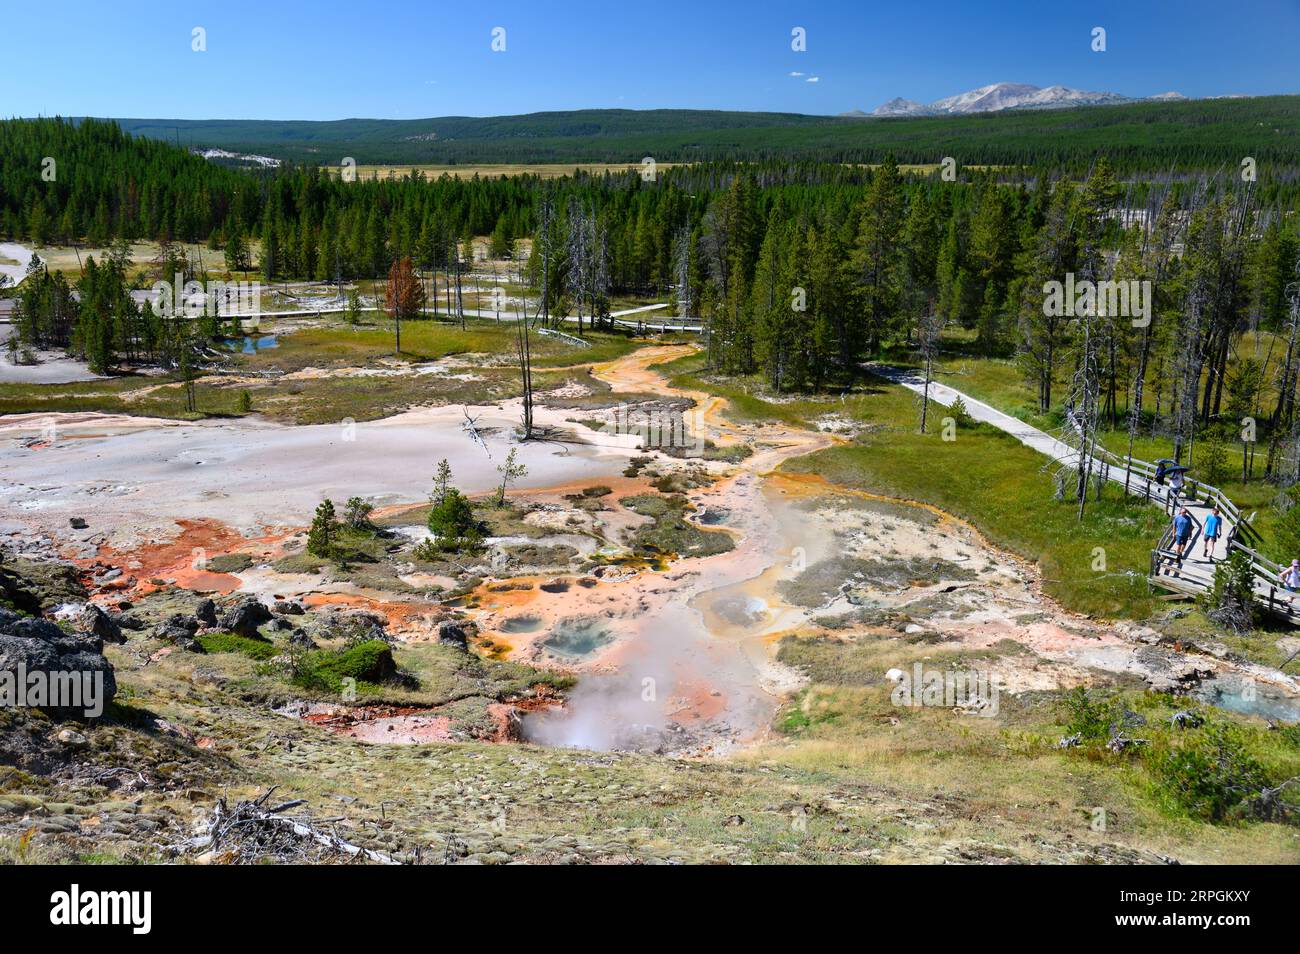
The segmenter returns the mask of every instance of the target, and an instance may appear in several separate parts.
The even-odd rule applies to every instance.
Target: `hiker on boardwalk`
[[[1184,483],[1183,470],[1179,469],[1172,469],[1169,479],[1169,483],[1171,499],[1176,505],[1182,494]]]
[[[1222,531],[1223,522],[1219,507],[1215,505],[1205,521],[1203,533],[1204,539],[1203,556],[1214,563],[1214,551]]]
[[[1174,539],[1178,565],[1181,566],[1184,558],[1184,552],[1191,539],[1195,524],[1193,519],[1186,507],[1180,509],[1173,522]]]
[[[1165,482],[1166,472],[1166,463],[1162,460],[1157,463],[1154,475],[1154,480],[1157,485],[1163,486]]]
[[[1280,577],[1283,588],[1291,594],[1288,598],[1288,603],[1293,606],[1295,601],[1294,595],[1300,588],[1300,560],[1292,560],[1290,566],[1284,569]]]

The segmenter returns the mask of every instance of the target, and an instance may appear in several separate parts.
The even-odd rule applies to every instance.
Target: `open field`
[[[42,245],[35,248],[35,252],[50,270],[67,273],[74,279],[82,270],[87,259],[91,257],[101,260],[108,254],[109,248],[105,246]],[[194,261],[201,262],[215,273],[224,272],[224,263],[221,250],[212,250],[202,243],[178,243]],[[155,242],[134,242],[129,245],[131,263],[142,268],[157,260],[160,246]]]
[[[393,177],[400,178],[418,171],[432,179],[445,174],[456,178],[467,179],[475,177],[490,178],[530,175],[546,179],[575,175],[575,171],[595,176],[606,173],[642,172],[640,162],[621,163],[499,163],[455,165],[413,164],[358,165],[355,170],[358,179],[362,180]],[[930,174],[939,168],[939,163],[900,163],[900,171],[923,175]],[[687,164],[680,162],[656,162],[656,170],[665,171]],[[321,170],[333,175],[340,174],[340,167],[327,165]],[[996,166],[973,165],[966,167],[974,171],[1001,168]],[[848,163],[858,168],[876,168],[876,163]]]
[[[625,163],[496,163],[448,165],[444,164],[394,164],[358,165],[355,170],[358,180],[403,177],[419,171],[430,179],[446,175],[461,179],[479,178],[498,178],[527,175],[548,179],[574,175],[576,171],[594,176],[607,173],[641,172],[641,166],[639,160]],[[321,166],[323,171],[338,176],[341,170],[337,165]],[[657,168],[667,170],[683,163],[656,163]]]
[[[455,324],[430,319],[403,323],[401,356],[395,355],[392,323],[373,313],[356,326],[318,321],[301,328],[293,321],[265,322],[256,335],[276,340],[276,346],[247,354],[236,351],[198,381],[198,414],[186,411],[183,387],[176,376],[129,375],[88,382],[45,385],[0,383],[0,414],[88,411],[186,420],[254,414],[278,421],[302,424],[328,423],[349,418],[360,421],[378,419],[418,405],[477,403],[514,397],[521,387],[515,362],[516,326],[483,319],[470,321],[464,332]],[[628,336],[589,333],[590,347],[581,348],[554,337],[534,335],[532,349],[539,386],[560,385],[569,377],[580,376],[579,366],[614,359],[636,346]],[[251,396],[251,411],[239,411],[240,394],[246,392]]]

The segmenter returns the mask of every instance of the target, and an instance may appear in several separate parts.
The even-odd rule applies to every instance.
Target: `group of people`
[[[1168,499],[1176,511],[1173,521],[1173,534],[1177,564],[1181,567],[1196,527],[1196,522],[1186,506],[1179,507],[1178,502],[1183,493],[1185,483],[1184,468],[1167,460],[1159,460],[1156,466],[1154,482],[1163,487],[1168,479],[1169,493]],[[1223,521],[1219,507],[1215,506],[1207,517],[1203,530],[1203,559],[1214,562],[1214,550],[1222,533]]]
[[[1196,530],[1196,521],[1186,506],[1178,507],[1173,520],[1173,535],[1177,566],[1181,567]],[[1215,563],[1214,551],[1223,532],[1223,519],[1220,509],[1216,504],[1206,517],[1202,530],[1203,548],[1202,559]],[[1300,593],[1300,560],[1293,560],[1278,576],[1283,588],[1289,594],[1288,601],[1293,607],[1295,603],[1295,594]],[[1182,470],[1170,470],[1168,474],[1171,500],[1176,506],[1184,484]],[[1162,463],[1157,466],[1155,481],[1159,484],[1164,485],[1166,474],[1166,466]]]
[[[1173,520],[1173,533],[1177,563],[1181,566],[1195,531],[1196,522],[1186,507],[1180,507]],[[1203,529],[1203,558],[1214,563],[1214,551],[1218,541],[1222,535],[1223,520],[1220,510],[1217,504],[1206,517]],[[1293,564],[1300,569],[1300,560]]]

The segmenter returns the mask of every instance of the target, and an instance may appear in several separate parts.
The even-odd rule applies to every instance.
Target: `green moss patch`
[[[255,639],[232,633],[222,632],[199,635],[196,640],[207,653],[237,653],[259,661],[266,661],[277,655],[279,651],[273,643],[263,639]]]

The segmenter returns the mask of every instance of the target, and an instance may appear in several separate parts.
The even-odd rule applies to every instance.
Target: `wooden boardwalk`
[[[1092,470],[1110,482],[1123,486],[1126,493],[1141,497],[1164,509],[1171,521],[1151,552],[1149,583],[1176,596],[1196,597],[1213,587],[1215,566],[1235,551],[1247,554],[1255,579],[1254,591],[1262,608],[1295,624],[1300,624],[1300,593],[1295,606],[1278,578],[1283,568],[1258,553],[1259,536],[1251,524],[1253,514],[1245,516],[1219,489],[1189,478],[1178,495],[1167,483],[1155,482],[1155,465],[1145,461],[1120,457],[1102,449],[1092,460]],[[1078,466],[1079,451],[1069,444],[948,385],[931,380],[928,395],[939,404],[950,405],[959,396],[972,419],[993,425],[1063,465]],[[922,395],[926,390],[923,376],[915,371],[870,363],[864,367],[872,373]],[[1193,534],[1180,563],[1173,545],[1173,515],[1184,506],[1193,520]],[[1217,504],[1223,520],[1222,533],[1205,557],[1203,533],[1206,518]]]

